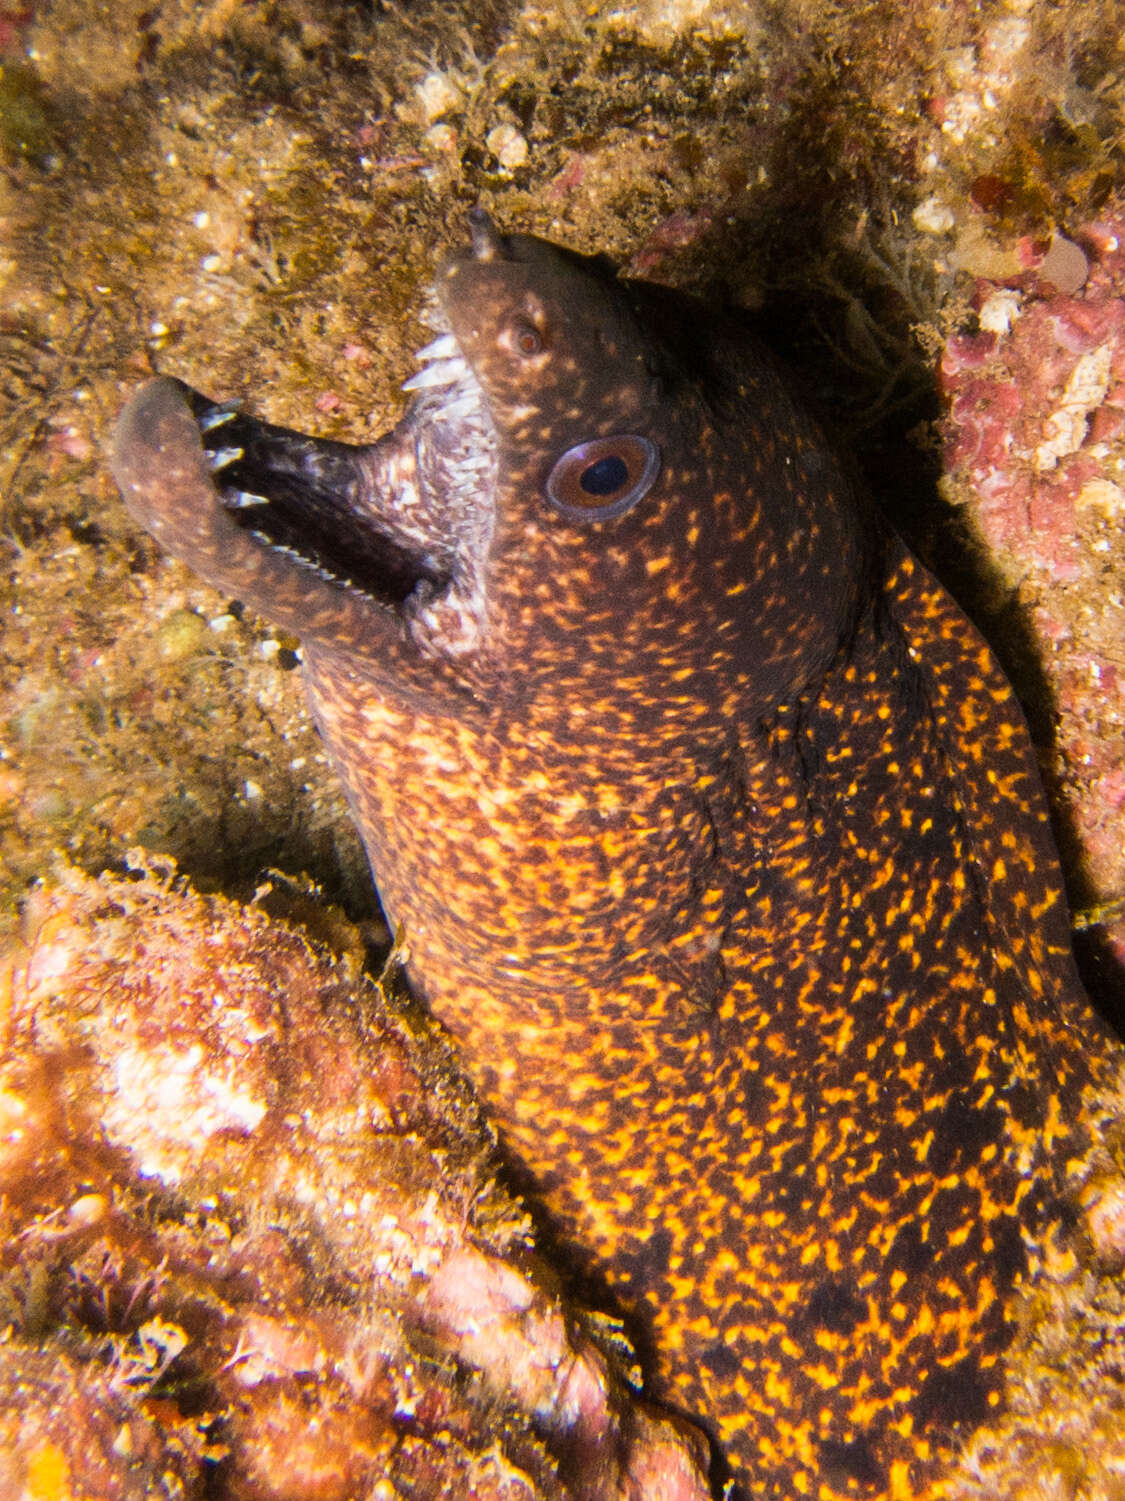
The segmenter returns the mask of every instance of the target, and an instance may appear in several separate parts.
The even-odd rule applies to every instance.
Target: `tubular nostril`
[[[477,206],[469,211],[468,218],[473,256],[479,261],[488,262],[505,251],[505,241],[486,210]]]

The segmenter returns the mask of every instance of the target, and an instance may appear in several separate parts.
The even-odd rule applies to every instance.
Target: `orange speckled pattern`
[[[604,266],[476,220],[473,248],[438,271],[438,340],[413,409],[380,443],[350,452],[218,411],[171,380],[140,391],[120,423],[114,469],[133,513],[205,576],[303,633],[311,704],[348,790],[389,917],[406,928],[411,982],[453,1033],[503,1135],[580,1266],[601,1278],[644,1336],[652,1391],[710,1424],[742,1496],[910,1501],[943,1495],[942,1472],[971,1428],[999,1409],[1012,1292],[1060,1216],[1054,1168],[1075,1129],[1082,1090],[1114,1057],[1073,972],[1065,907],[1032,750],[1017,704],[983,641],[943,590],[852,494],[821,438],[738,323],[661,289],[617,282]],[[350,565],[324,498],[330,481],[348,509]]]

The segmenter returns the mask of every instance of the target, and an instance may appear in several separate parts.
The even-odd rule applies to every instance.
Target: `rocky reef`
[[[1021,267],[1005,278],[979,277],[973,296],[976,326],[948,338],[939,370],[948,405],[945,493],[952,505],[963,506],[990,561],[994,598],[1019,600],[1025,632],[1025,675],[1041,673],[1039,704],[1053,708],[1055,753],[1050,770],[1065,818],[1064,838],[1089,903],[1107,902],[1106,927],[1120,948],[1120,919],[1113,899],[1125,880],[1123,726],[1125,722],[1125,609],[1120,552],[1125,493],[1125,207],[1117,197],[1105,204],[1102,218],[1075,227],[1074,237],[1020,242]]]

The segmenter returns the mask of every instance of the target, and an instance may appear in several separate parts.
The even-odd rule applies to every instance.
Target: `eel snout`
[[[213,484],[198,425],[188,399],[188,388],[174,378],[160,377],[147,383],[136,391],[121,413],[114,434],[111,467],[126,505],[134,519],[153,534],[164,547],[205,572],[204,563],[214,552],[215,533],[236,531],[234,524],[224,512]]]
[[[173,378],[161,377],[142,385],[125,406],[115,429],[111,460],[112,470],[130,514],[166,550],[203,576],[208,582],[265,612],[271,596],[271,575],[281,576],[282,568],[236,522],[224,507],[215,484],[198,421],[192,409],[190,388]]]

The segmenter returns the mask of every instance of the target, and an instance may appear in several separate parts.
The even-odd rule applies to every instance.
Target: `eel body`
[[[476,214],[471,247],[438,269],[429,344],[403,421],[374,444],[352,448],[269,426],[163,378],[140,389],[119,419],[113,467],[129,509],[170,553],[302,638],[312,709],[345,784],[389,919],[406,927],[411,984],[455,1035],[506,1142],[565,1243],[641,1333],[652,1391],[709,1424],[741,1494],[773,1498],[938,1497],[947,1460],[974,1425],[999,1411],[1013,1292],[1060,1211],[1050,1160],[1071,1132],[1081,1092],[1112,1057],[1073,971],[1067,917],[1032,750],[1014,697],[983,641],[945,592],[855,496],[820,435],[738,321],[529,236],[505,236]]]

